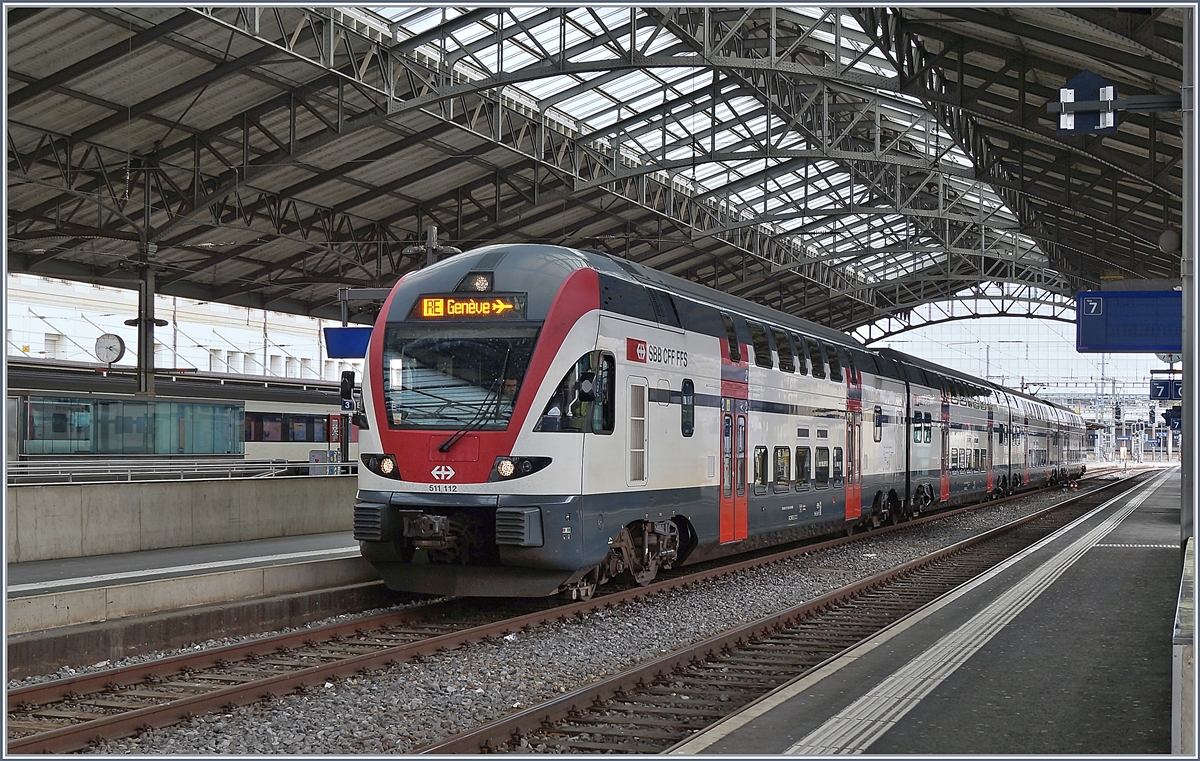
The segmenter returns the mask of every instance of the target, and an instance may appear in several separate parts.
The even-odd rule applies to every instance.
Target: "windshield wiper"
[[[486,419],[486,414],[492,405],[491,400],[493,392],[495,395],[494,410],[497,415],[500,407],[501,393],[512,347],[506,350],[506,355],[499,377],[494,380],[474,417],[464,426],[458,430],[439,445],[438,450],[443,453],[447,452],[464,436],[471,431],[475,430],[483,425]]]

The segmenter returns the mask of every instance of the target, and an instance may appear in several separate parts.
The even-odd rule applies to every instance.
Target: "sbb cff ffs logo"
[[[687,367],[687,352],[680,350],[649,344],[645,341],[627,337],[627,360],[640,363],[653,363],[671,365],[681,367]]]
[[[627,338],[627,360],[643,363],[647,362],[648,351],[646,342],[641,340],[631,338]]]

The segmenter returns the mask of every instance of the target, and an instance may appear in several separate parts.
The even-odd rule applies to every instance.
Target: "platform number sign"
[[[1182,380],[1166,379],[1151,379],[1150,396],[1151,399],[1171,400],[1182,400]]]
[[[1086,316],[1099,316],[1103,314],[1103,299],[1096,297],[1083,297],[1083,311]]]

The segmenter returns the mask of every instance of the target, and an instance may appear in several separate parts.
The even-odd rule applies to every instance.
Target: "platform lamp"
[[[449,255],[462,253],[461,249],[453,246],[439,244],[437,240],[437,225],[430,225],[426,231],[426,241],[424,245],[413,244],[404,248],[401,253],[406,256],[418,256],[423,250],[426,254],[426,266],[430,266],[437,261],[440,254],[445,254]]]

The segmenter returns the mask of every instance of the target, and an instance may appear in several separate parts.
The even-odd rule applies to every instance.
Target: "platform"
[[[673,750],[681,754],[1094,754],[1169,753],[1171,744],[1172,637],[1180,572],[1180,472],[1174,467],[1097,510],[808,675],[788,684]]]
[[[335,587],[377,580],[379,576],[361,556],[350,532],[330,533],[205,545],[87,557],[7,564],[6,631],[10,635],[148,614],[175,611],[191,607]]]

